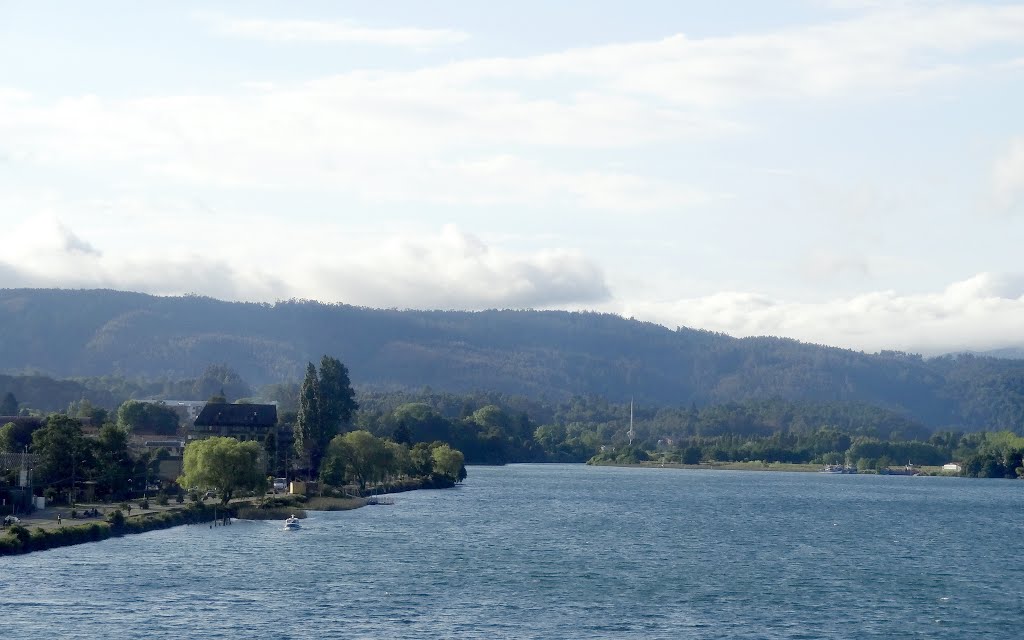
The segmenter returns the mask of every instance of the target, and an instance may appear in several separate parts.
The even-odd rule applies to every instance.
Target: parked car
[[[273,482],[273,487],[275,491],[285,490],[287,486],[287,482],[286,478],[275,478]]]

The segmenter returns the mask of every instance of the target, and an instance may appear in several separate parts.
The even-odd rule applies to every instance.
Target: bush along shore
[[[32,530],[19,525],[12,526],[0,536],[0,556],[11,555],[56,548],[160,529],[189,524],[198,524],[233,517],[236,511],[236,505],[208,505],[196,503],[182,508],[155,514],[126,518],[120,510],[116,510],[108,515],[105,522],[92,522],[87,524],[64,526],[53,529],[36,528]]]

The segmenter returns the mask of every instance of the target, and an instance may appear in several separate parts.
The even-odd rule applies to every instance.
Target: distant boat
[[[300,520],[293,515],[285,520],[284,528],[287,530],[296,530],[301,528]]]
[[[820,471],[821,473],[836,474],[857,474],[857,468],[849,465],[830,464],[824,466]]]

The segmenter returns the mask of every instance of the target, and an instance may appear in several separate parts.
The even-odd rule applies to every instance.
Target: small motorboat
[[[293,515],[285,520],[284,528],[293,530],[301,528],[300,521],[298,518]]]

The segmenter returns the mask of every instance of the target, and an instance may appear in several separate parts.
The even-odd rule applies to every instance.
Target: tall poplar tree
[[[0,399],[0,415],[7,416],[14,416],[18,415],[18,410],[19,404],[13,393],[7,392],[1,401]]]
[[[358,405],[354,398],[355,394],[350,382],[348,370],[338,359],[324,355],[320,364],[319,380],[320,388],[320,404],[321,416],[324,426],[324,439],[322,444],[326,447],[332,438],[340,432],[342,426],[350,422],[354,413],[358,409]]]
[[[299,408],[294,429],[294,446],[296,453],[306,464],[309,471],[318,469],[321,455],[317,455],[317,449],[322,429],[322,422],[320,408],[320,398],[319,379],[314,365],[310,362],[307,367],[306,374],[299,393]]]
[[[331,440],[342,431],[342,426],[349,423],[358,407],[346,367],[338,359],[325,355],[321,358],[319,374],[312,363],[308,363],[306,375],[299,393],[299,408],[295,429],[295,451],[307,462],[310,475],[317,473],[321,462]]]

